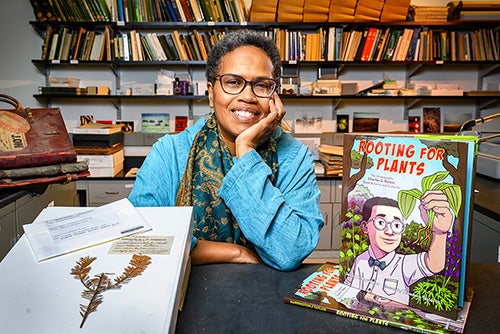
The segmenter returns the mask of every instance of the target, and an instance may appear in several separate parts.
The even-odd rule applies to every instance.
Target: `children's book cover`
[[[352,133],[344,135],[343,197],[342,210],[340,262],[340,281],[349,286],[416,308],[455,319],[464,302],[469,226],[472,202],[477,138],[460,136],[369,134]]]
[[[326,312],[383,326],[389,326],[420,333],[463,333],[470,306],[470,302],[473,296],[472,290],[469,291],[467,300],[458,314],[457,319],[450,319],[396,302],[362,290],[357,289],[339,282],[339,265],[330,262],[326,262],[308,276],[292,291],[285,296],[284,302],[291,304]]]

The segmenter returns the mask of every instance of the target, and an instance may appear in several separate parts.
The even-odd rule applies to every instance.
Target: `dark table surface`
[[[176,333],[257,333],[261,334],[274,333],[404,333],[405,331],[391,327],[385,327],[324,312],[284,303],[283,297],[320,265],[316,264],[306,264],[291,272],[282,272],[274,270],[262,264],[257,265],[245,264],[216,264],[212,265],[193,266],[183,307],[178,316]],[[464,333],[498,333],[500,324],[499,306],[500,292],[498,281],[500,274],[500,264],[471,264],[469,274],[468,285],[474,287],[474,295]]]
[[[500,207],[499,203],[500,195],[500,182],[499,180],[478,174],[477,173],[475,181],[475,189],[476,191],[474,195],[474,209],[484,214],[497,221],[500,221]]]

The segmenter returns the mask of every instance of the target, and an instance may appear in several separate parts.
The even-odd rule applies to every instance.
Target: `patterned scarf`
[[[222,184],[223,178],[233,165],[233,161],[228,148],[220,137],[216,126],[210,127],[206,123],[194,139],[189,155],[185,171],[177,195],[176,206],[194,206],[194,229],[193,234],[196,238],[200,239],[240,244],[251,249],[254,247],[244,236],[236,219],[217,193]],[[272,138],[256,150],[272,170],[271,181],[274,185],[278,172],[276,141]],[[215,119],[206,122],[214,124]]]

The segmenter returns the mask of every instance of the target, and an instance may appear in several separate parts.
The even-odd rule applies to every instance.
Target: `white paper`
[[[150,226],[128,199],[124,199],[95,208],[80,211],[75,210],[74,214],[61,215],[57,207],[51,207],[45,208],[32,224],[23,225],[25,232],[35,256],[38,262],[77,250],[130,235],[151,230]]]

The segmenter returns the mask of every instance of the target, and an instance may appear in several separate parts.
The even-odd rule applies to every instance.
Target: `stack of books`
[[[414,22],[446,22],[448,17],[448,6],[412,6],[414,13]]]
[[[250,7],[249,18],[250,22],[275,22],[278,3],[278,0],[253,0]]]
[[[380,22],[389,22],[394,21],[401,22],[406,21],[411,0],[386,0],[380,16]]]
[[[338,146],[322,144],[318,148],[320,160],[324,167],[324,175],[331,176],[338,176],[342,175],[343,163],[342,164],[343,158],[343,146]]]
[[[73,128],[73,145],[76,152],[78,161],[87,161],[91,177],[113,177],[123,170],[124,164],[124,155],[123,144],[124,136],[121,124],[106,124],[90,123]]]
[[[379,21],[380,16],[384,5],[384,0],[358,0],[355,13],[355,21]]]
[[[277,22],[302,22],[303,20],[304,0],[280,0],[278,4],[277,15]]]
[[[500,19],[500,1],[476,2],[478,1],[454,1],[448,3],[449,11],[449,20],[496,20]]]
[[[328,22],[347,22],[354,21],[354,16],[357,0],[331,0],[329,10],[329,17]]]
[[[330,0],[305,0],[304,4],[303,15],[303,22],[327,22],[329,17],[329,12]]]

